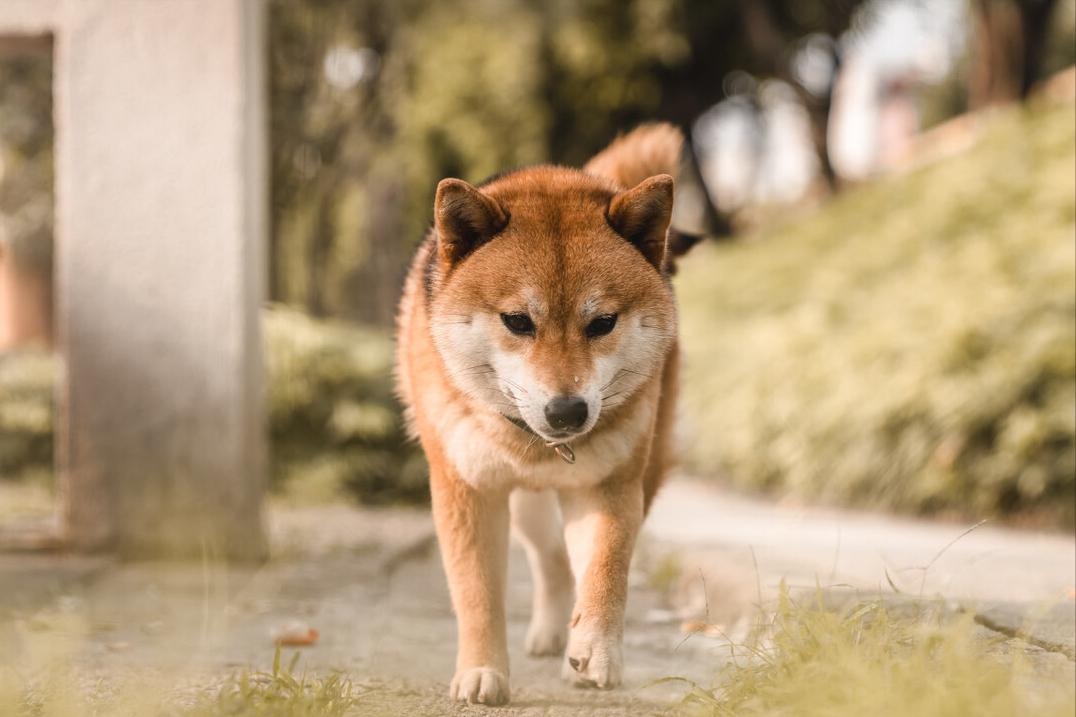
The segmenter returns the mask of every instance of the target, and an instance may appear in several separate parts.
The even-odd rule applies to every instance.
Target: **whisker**
[[[494,387],[476,387],[465,392],[477,400],[486,401],[492,404],[510,406],[518,410],[518,404],[511,397],[506,395],[501,391]],[[509,400],[503,402],[491,401],[487,399],[478,397],[477,393],[492,393],[496,396],[501,396]]]
[[[459,372],[455,375],[479,376],[494,373],[494,369],[488,368],[483,369],[479,368],[480,369],[464,370]]]
[[[623,373],[626,369],[619,369],[612,379],[599,389],[599,393],[603,392],[607,389],[614,383],[621,378]]]
[[[487,393],[493,393],[502,396],[509,398],[502,393],[498,388],[491,386],[480,386],[478,387],[474,387],[471,391],[479,391]]]
[[[535,433],[525,447],[525,451],[529,450],[533,446],[540,436],[536,433]]]
[[[471,397],[478,401],[480,401],[486,405],[491,406],[505,407],[506,408],[518,409],[517,405],[512,403],[506,402],[492,401],[474,396]]]
[[[522,392],[528,396],[530,396],[529,392],[522,386],[502,376],[499,376],[500,380],[501,380],[508,384],[512,387]]]
[[[492,368],[491,364],[487,362],[483,362],[460,370],[464,371],[468,371],[473,369],[487,367]]]

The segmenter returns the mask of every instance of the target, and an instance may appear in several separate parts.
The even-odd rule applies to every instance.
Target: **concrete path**
[[[163,675],[182,686],[209,682],[225,673],[251,667],[268,671],[274,653],[272,633],[288,623],[299,622],[321,632],[317,645],[301,650],[299,669],[344,671],[358,683],[372,686],[362,714],[433,715],[482,713],[483,708],[455,704],[444,697],[454,666],[455,624],[427,511],[366,511],[343,506],[272,512],[273,543],[278,557],[258,570],[207,564],[122,564],[44,556],[10,556],[0,561],[0,642],[18,647],[4,653],[17,660],[38,649],[40,641],[54,636],[69,646],[69,658],[94,688],[121,677],[155,684]],[[650,684],[664,677],[683,676],[709,685],[727,652],[725,644],[706,638],[684,642],[678,619],[661,619],[662,596],[636,575],[626,633],[626,686],[610,693],[576,689],[561,683],[559,659],[532,659],[522,653],[529,611],[530,581],[521,551],[515,550],[510,568],[509,617],[513,701],[503,715],[640,715],[660,713],[683,693],[683,687]]]
[[[683,479],[670,484],[658,497],[646,525],[646,536],[655,549],[677,558],[680,586],[671,596],[683,615],[704,612],[730,630],[757,605],[760,591],[764,600],[774,595],[781,581],[793,588],[847,591],[875,597],[942,599],[954,608],[975,613],[977,622],[990,630],[1021,639],[1041,649],[1076,660],[1076,538],[1072,534],[1022,530],[984,524],[978,526],[900,518],[864,512],[776,504],[715,490],[712,485]]]
[[[430,715],[482,713],[483,709],[452,704],[443,696],[452,673],[455,645],[454,622],[427,511],[373,511],[331,506],[272,511],[272,538],[276,559],[257,570],[205,565],[123,564],[45,556],[0,556],[0,637],[8,659],[21,660],[43,636],[64,636],[69,657],[95,686],[119,675],[161,675],[173,684],[197,684],[243,668],[267,669],[273,656],[272,631],[297,620],[322,634],[316,646],[302,649],[299,669],[342,670],[358,682],[372,686],[364,714]],[[836,511],[778,506],[727,494],[708,486],[681,479],[670,484],[657,500],[639,545],[626,630],[626,687],[609,693],[579,690],[561,684],[558,661],[527,658],[521,649],[528,616],[530,580],[521,554],[514,550],[510,573],[509,608],[513,703],[503,714],[515,717],[661,714],[684,692],[680,685],[651,685],[663,677],[682,676],[708,686],[729,656],[726,641],[699,635],[685,641],[685,622],[716,623],[737,638],[762,593],[767,598],[782,578],[799,587],[844,585],[861,591],[946,597],[980,613],[984,629],[1027,639],[1071,666],[1076,552],[1072,536],[1035,533],[983,526],[949,545],[966,527]]]
[[[1076,538],[1071,534],[1025,531],[984,524],[963,535],[973,525],[917,520],[871,513],[776,504],[716,490],[710,485],[683,479],[669,484],[656,500],[644,531],[666,548],[701,554],[754,576],[755,560],[763,583],[774,584],[783,577],[790,584],[807,586],[844,584],[878,592],[892,591],[894,586],[904,593],[966,601],[1013,601],[1046,605],[1067,601],[1071,606],[1076,585]]]

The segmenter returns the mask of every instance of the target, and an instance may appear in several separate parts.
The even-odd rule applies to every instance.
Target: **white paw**
[[[525,649],[527,654],[533,656],[558,656],[564,653],[568,633],[567,616],[558,611],[552,611],[556,614],[549,612],[536,612],[532,617],[525,639]]]
[[[487,705],[502,705],[508,702],[510,694],[507,677],[501,672],[491,667],[476,667],[458,671],[452,681],[449,692],[450,697],[455,700]]]
[[[621,637],[617,632],[599,630],[581,623],[571,629],[561,675],[576,686],[608,689],[619,686],[622,682],[623,664]]]

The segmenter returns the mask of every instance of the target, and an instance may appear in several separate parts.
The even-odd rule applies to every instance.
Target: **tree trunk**
[[[1020,5],[1022,19],[1023,43],[1023,62],[1020,92],[1021,98],[1026,98],[1035,84],[1041,77],[1043,54],[1050,19],[1056,6],[1056,0],[1024,0]]]
[[[969,78],[969,108],[973,110],[1014,101],[1023,96],[1022,87],[1025,70],[1025,37],[1021,7],[1010,0],[977,0],[972,5],[975,27],[975,37],[972,68]]]

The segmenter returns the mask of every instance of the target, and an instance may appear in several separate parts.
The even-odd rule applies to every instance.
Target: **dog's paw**
[[[458,671],[452,681],[448,695],[455,700],[492,706],[506,704],[510,697],[508,680],[504,673],[492,667],[476,667]]]
[[[559,656],[563,654],[567,640],[568,632],[567,619],[560,615],[535,613],[531,620],[525,639],[525,650],[528,655],[537,657],[546,656]]]
[[[600,689],[610,689],[618,686],[622,683],[623,664],[621,638],[619,634],[600,630],[580,624],[571,629],[561,675],[567,680],[580,687],[596,687]]]

